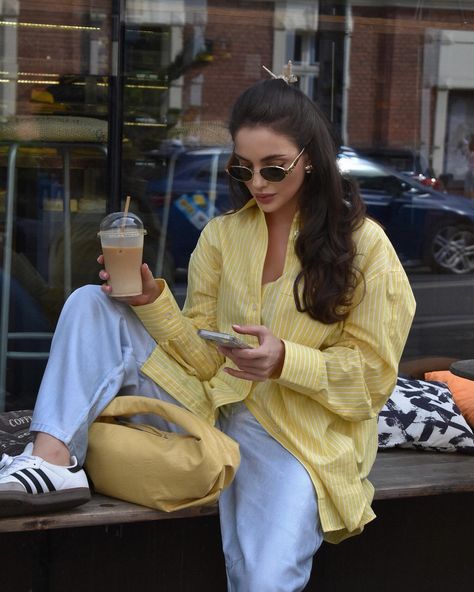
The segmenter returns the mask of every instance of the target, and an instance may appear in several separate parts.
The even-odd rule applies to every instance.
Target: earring
[[[311,164],[304,167],[304,169],[306,174],[310,174],[312,171],[313,170],[313,166]]]

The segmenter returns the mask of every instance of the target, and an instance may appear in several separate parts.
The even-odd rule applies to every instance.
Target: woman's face
[[[254,171],[252,179],[244,184],[256,200],[261,210],[268,216],[274,215],[286,217],[292,220],[297,208],[297,200],[305,178],[305,165],[309,164],[307,155],[304,151],[294,168],[281,182],[270,182],[266,180],[259,174],[259,170],[264,167],[274,165],[280,166],[286,169],[291,165],[301,148],[286,136],[280,134],[267,127],[259,126],[255,127],[242,127],[236,134],[234,140],[234,152],[239,164],[248,167]]]

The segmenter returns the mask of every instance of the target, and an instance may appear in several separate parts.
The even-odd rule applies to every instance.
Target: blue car
[[[159,215],[163,240],[160,246],[163,252],[165,248],[171,253],[177,273],[180,275],[187,270],[188,262],[202,229],[211,218],[230,209],[231,205],[229,197],[228,175],[225,170],[232,150],[228,147],[180,151],[169,157],[166,177],[150,181],[147,188],[147,199],[154,210]],[[164,255],[160,252],[158,259],[162,259]]]
[[[338,164],[342,173],[356,179],[369,214],[383,226],[404,267],[427,266],[433,271],[460,274],[466,274],[474,271],[474,201],[460,196],[440,192],[400,173],[364,157],[345,147],[338,156]],[[207,148],[209,149],[183,150],[170,158],[167,177],[148,183],[148,198],[160,218],[166,234],[162,247],[168,249],[173,256],[177,270],[186,270],[190,255],[204,226],[210,218],[231,208],[228,187],[228,179],[225,169],[231,153],[230,147]]]

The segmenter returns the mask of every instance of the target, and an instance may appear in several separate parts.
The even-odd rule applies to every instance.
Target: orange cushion
[[[474,427],[474,381],[457,376],[446,370],[447,371],[437,371],[425,373],[425,380],[442,382],[447,384],[450,391],[457,406],[468,423],[472,427]]]

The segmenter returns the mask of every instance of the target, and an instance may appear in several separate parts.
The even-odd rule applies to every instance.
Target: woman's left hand
[[[161,292],[155,281],[151,271],[146,263],[142,263],[140,270],[142,278],[142,294],[136,296],[124,297],[115,297],[116,300],[123,302],[132,306],[139,306],[152,303],[157,299]],[[109,296],[113,296],[112,288],[106,283],[109,278],[108,272],[103,268],[99,273],[99,278],[105,282],[101,287],[102,291]],[[97,261],[100,265],[104,265],[104,257],[102,253],[97,259]]]
[[[233,329],[238,333],[244,335],[252,335],[257,337],[259,341],[259,347],[248,349],[231,348],[220,346],[219,351],[231,360],[238,368],[239,370],[227,367],[224,370],[229,374],[235,377],[252,381],[263,381],[280,376],[283,366],[285,355],[285,349],[283,341],[275,336],[269,329],[262,325],[250,326],[245,326],[233,325]]]

